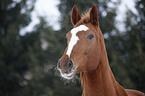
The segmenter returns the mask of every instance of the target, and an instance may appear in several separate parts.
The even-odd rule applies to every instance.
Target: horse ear
[[[97,8],[95,4],[93,4],[91,9],[90,12],[90,20],[93,25],[95,25],[99,26],[98,15],[98,13]]]
[[[78,23],[81,18],[81,17],[77,8],[75,4],[73,8],[72,7],[71,17],[71,21],[74,26],[77,22]]]

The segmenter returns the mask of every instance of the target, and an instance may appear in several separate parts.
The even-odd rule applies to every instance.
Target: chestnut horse
[[[109,65],[103,36],[101,31],[99,27],[98,17],[97,8],[94,4],[89,12],[89,13],[81,17],[76,6],[75,5],[72,9],[71,16],[71,21],[74,26],[74,28],[69,32],[68,32],[66,36],[68,40],[68,45],[63,55],[59,60],[57,64],[57,68],[60,72],[61,76],[67,79],[72,79],[75,74],[76,73],[80,73],[80,77],[82,86],[83,88],[83,92],[82,96],[144,96],[144,93],[138,91],[127,89],[125,89],[120,85],[118,83],[115,79]]]

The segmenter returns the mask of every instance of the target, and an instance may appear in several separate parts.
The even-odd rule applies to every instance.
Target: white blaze
[[[79,37],[77,35],[78,32],[83,31],[87,31],[89,28],[88,27],[84,25],[81,25],[77,27],[72,29],[71,32],[72,36],[68,45],[68,49],[66,53],[70,58],[70,56],[74,46],[76,45],[78,40],[79,40]]]

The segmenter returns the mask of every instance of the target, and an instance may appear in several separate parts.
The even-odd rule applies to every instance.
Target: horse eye
[[[94,37],[94,35],[93,34],[89,34],[87,37],[87,39],[88,39],[92,40]]]

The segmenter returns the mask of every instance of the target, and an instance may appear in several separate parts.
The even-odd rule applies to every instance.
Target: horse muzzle
[[[58,60],[57,67],[57,68],[59,71],[62,77],[66,79],[72,79],[73,78],[78,67],[76,66],[75,65],[72,60],[67,57],[68,58],[64,58],[63,60],[63,58]]]

